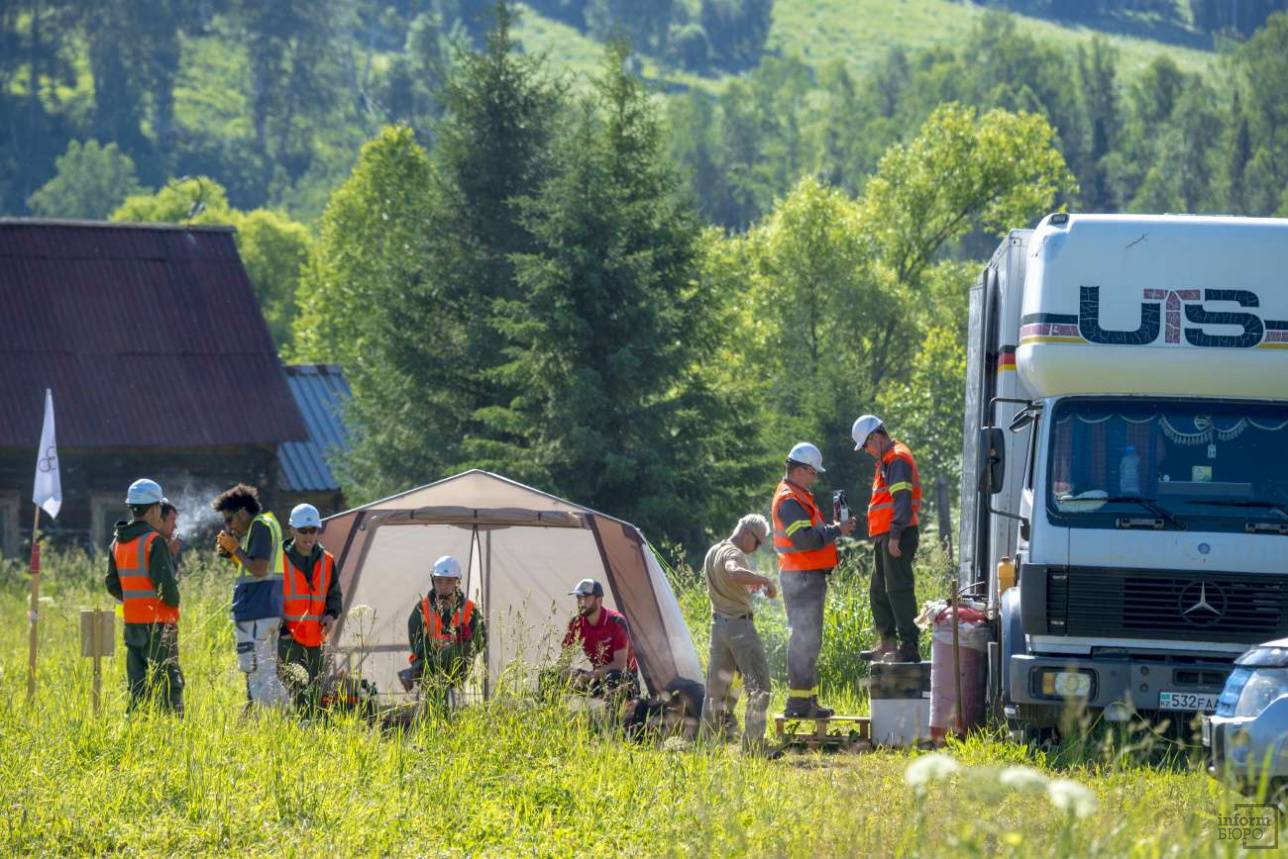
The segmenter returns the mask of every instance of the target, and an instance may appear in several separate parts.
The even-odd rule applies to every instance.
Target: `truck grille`
[[[1288,580],[1283,576],[1213,573],[1201,577],[1148,571],[1048,570],[1047,610],[1050,633],[1077,636],[1198,640],[1255,644],[1288,634]]]

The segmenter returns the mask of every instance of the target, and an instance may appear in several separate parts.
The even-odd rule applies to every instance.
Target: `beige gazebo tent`
[[[486,696],[504,674],[520,682],[531,682],[537,669],[555,659],[576,602],[567,593],[580,578],[593,577],[605,584],[605,603],[626,615],[644,682],[650,691],[701,689],[701,672],[695,649],[666,576],[637,527],[489,472],[473,470],[326,519],[322,542],[335,556],[344,595],[344,612],[328,645],[338,666],[369,679],[386,698],[403,694],[396,673],[408,665],[407,618],[430,584],[429,569],[437,556],[453,554],[465,570],[464,590],[484,610],[488,631],[481,686]]]

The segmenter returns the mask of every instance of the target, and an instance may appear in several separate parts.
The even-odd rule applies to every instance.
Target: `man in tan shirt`
[[[762,588],[769,599],[777,596],[777,588],[772,580],[751,570],[747,556],[760,548],[768,539],[769,525],[765,517],[753,514],[741,518],[730,537],[710,547],[704,562],[704,574],[713,608],[710,650],[703,717],[707,733],[716,732],[723,723],[726,698],[736,669],[743,676],[747,693],[743,745],[745,751],[759,753],[765,749],[766,716],[770,698],[770,676],[765,652],[754,625],[753,592]]]

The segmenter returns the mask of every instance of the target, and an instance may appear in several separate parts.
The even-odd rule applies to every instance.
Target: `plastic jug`
[[[1125,449],[1119,465],[1119,493],[1124,496],[1137,496],[1141,495],[1140,474],[1140,457],[1133,445],[1128,444]]]

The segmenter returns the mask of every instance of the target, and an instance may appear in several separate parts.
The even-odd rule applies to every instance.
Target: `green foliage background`
[[[849,422],[875,411],[918,453],[926,480],[957,488],[965,288],[999,236],[1052,210],[1288,213],[1288,139],[1283,138],[1288,21],[1276,1],[1248,5],[1236,20],[1201,0],[1096,0],[1071,15],[1038,0],[990,3],[1020,16],[942,0],[890,4],[749,0],[537,0],[526,6],[471,0],[168,3],[49,1],[0,9],[0,211],[232,226],[272,334],[286,359],[340,362],[356,393],[346,418],[356,446],[338,468],[355,503],[473,466],[491,468],[626,518],[697,553],[738,514],[765,506],[785,449],[805,438],[823,448],[830,483],[863,504],[871,465],[847,444]]]

